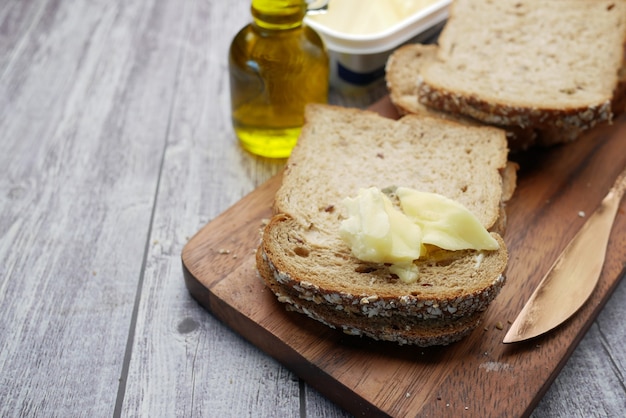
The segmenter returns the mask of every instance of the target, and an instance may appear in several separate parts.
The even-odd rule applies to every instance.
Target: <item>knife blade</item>
[[[503,339],[503,343],[512,343],[527,340],[544,334],[560,325],[580,309],[592,293],[598,282],[604,263],[609,239],[615,218],[626,187],[626,168],[620,174],[600,205],[588,219],[552,265],[537,287]]]

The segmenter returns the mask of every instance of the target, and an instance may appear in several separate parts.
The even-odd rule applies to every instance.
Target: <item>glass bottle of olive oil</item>
[[[281,158],[289,156],[302,128],[305,104],[314,102],[321,103],[327,102],[329,70],[328,57],[321,39],[317,33],[302,22],[308,9],[306,0],[252,0],[251,8],[253,21],[237,34],[231,44],[229,54],[229,63],[232,117],[234,129],[243,147],[252,153],[266,157]]]

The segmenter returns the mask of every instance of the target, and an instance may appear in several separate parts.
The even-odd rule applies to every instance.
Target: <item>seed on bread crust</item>
[[[267,267],[275,281],[281,285],[283,290],[289,292],[293,297],[314,302],[338,306],[358,306],[358,309],[351,309],[354,313],[368,317],[376,316],[389,317],[393,315],[414,316],[419,319],[454,318],[462,317],[477,311],[483,311],[498,294],[505,282],[505,276],[501,273],[490,286],[476,293],[449,299],[425,299],[415,295],[406,294],[395,297],[382,297],[378,295],[356,295],[344,292],[330,292],[308,282],[299,282],[295,280],[287,273],[279,271],[272,261],[262,249],[256,253],[260,254],[261,264]]]
[[[596,105],[591,105],[581,108],[557,109],[529,109],[504,103],[496,105],[473,96],[467,96],[435,88],[425,83],[421,75],[418,79],[418,99],[421,104],[446,111],[452,114],[462,114],[487,123],[502,126],[518,126],[522,128],[531,127],[537,129],[554,127],[558,126],[563,129],[572,129],[587,130],[602,122],[610,122],[612,118],[611,103],[610,98]]]

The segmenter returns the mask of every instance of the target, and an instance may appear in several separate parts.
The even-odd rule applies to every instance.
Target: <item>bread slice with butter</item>
[[[503,230],[503,200],[510,197],[515,183],[514,171],[507,160],[508,150],[504,131],[489,127],[473,127],[429,116],[410,115],[395,121],[372,112],[324,105],[308,105],[305,117],[306,123],[286,167],[274,204],[275,215],[264,229],[262,241],[257,252],[258,271],[269,288],[291,309],[304,313],[312,318],[350,334],[422,346],[451,343],[468,334],[478,324],[481,312],[485,310],[504,284],[508,255],[505,243],[497,231],[490,234],[498,244],[498,250],[468,250],[450,251],[429,246],[425,256],[415,261],[419,273],[415,281],[406,283],[393,273],[389,263],[363,261],[356,257],[339,232],[347,216],[344,204],[346,198],[354,197],[362,187],[384,190],[398,186],[442,195],[466,207],[486,230]]]

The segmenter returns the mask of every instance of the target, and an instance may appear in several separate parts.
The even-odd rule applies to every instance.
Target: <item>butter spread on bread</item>
[[[377,263],[387,263],[392,264],[401,280],[406,283],[411,283],[417,280],[418,268],[412,263],[419,258],[422,252],[422,237],[421,228],[396,207],[392,204],[391,200],[376,187],[372,187],[365,189],[361,189],[356,197],[344,199],[343,204],[347,211],[347,218],[341,222],[339,232],[341,237],[349,246],[353,255],[360,260]]]
[[[478,326],[482,314],[504,285],[508,251],[500,233],[504,230],[505,215],[504,206],[515,187],[515,175],[509,163],[506,137],[502,130],[490,127],[473,127],[435,117],[412,115],[394,121],[369,111],[325,105],[308,105],[305,114],[305,124],[297,144],[288,160],[273,206],[274,214],[265,227],[256,256],[257,269],[264,282],[286,307],[348,334],[366,336],[374,339],[421,346],[448,344],[464,337]],[[467,249],[450,252],[424,243],[427,254],[413,262],[420,271],[416,281],[404,283],[387,263],[363,261],[354,256],[339,232],[343,219],[342,201],[360,189],[373,187],[383,190],[390,185],[399,185],[421,191],[439,194],[460,203],[472,212],[498,245],[498,250],[488,251]]]
[[[418,275],[418,267],[412,262],[428,254],[424,244],[430,244],[445,250],[497,250],[500,246],[472,213],[459,203],[436,193],[421,192],[410,188],[400,187],[395,189],[394,194],[399,202],[399,208],[394,206],[391,199],[375,186],[365,189],[361,189],[356,197],[344,199],[343,203],[347,211],[347,218],[341,222],[340,235],[350,247],[353,255],[363,261],[391,264],[390,271],[399,276],[400,280],[406,283],[416,282]]]

